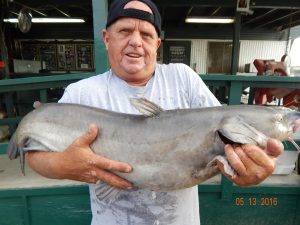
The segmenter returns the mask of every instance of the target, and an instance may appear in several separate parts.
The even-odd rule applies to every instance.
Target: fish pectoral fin
[[[161,107],[154,103],[144,98],[130,98],[130,101],[131,103],[139,112],[148,117],[158,116],[161,113],[159,112],[163,112],[163,110]]]
[[[215,157],[208,163],[207,167],[208,166],[215,166],[217,163],[217,161],[221,162],[223,164],[225,173],[230,176],[231,176],[232,179],[236,178],[237,174],[233,168],[231,166],[228,161],[226,157],[219,155]]]
[[[23,150],[24,152],[33,151],[51,151],[50,149],[52,148],[48,148],[40,142],[31,138],[28,138],[24,144]]]
[[[115,187],[109,185],[101,181],[98,181],[95,188],[95,194],[99,200],[104,201],[108,202],[106,203],[111,203],[115,201],[119,195],[119,194],[121,191],[122,190]]]
[[[229,118],[225,118],[222,122],[222,126],[219,130],[218,128],[217,132],[224,143],[231,143],[250,144],[254,144],[258,145],[262,147],[265,147],[268,139],[263,133],[259,131],[255,128],[242,120],[241,118],[237,117],[227,117]]]

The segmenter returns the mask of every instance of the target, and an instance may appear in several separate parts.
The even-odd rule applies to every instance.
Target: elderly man
[[[154,3],[149,0],[117,0],[112,3],[109,11],[106,29],[102,31],[102,36],[107,49],[111,69],[103,74],[79,81],[68,86],[59,102],[77,103],[125,113],[138,113],[128,100],[133,97],[144,97],[156,103],[165,109],[205,107],[221,105],[220,104],[196,73],[189,67],[183,64],[175,64],[161,65],[156,63],[156,52],[160,45],[161,17]],[[88,132],[74,141],[72,145],[60,153],[48,152],[33,152],[27,153],[27,158],[30,165],[34,170],[47,177],[59,179],[72,179],[90,183],[91,208],[93,216],[92,225],[102,224],[111,225],[127,225],[132,224],[155,225],[196,225],[200,224],[197,186],[173,192],[157,192],[136,188],[127,181],[122,179],[113,173],[114,171],[128,173],[133,169],[128,163],[114,161],[94,154],[90,147],[98,132],[97,127],[91,125]],[[250,185],[259,183],[273,172],[276,157],[283,151],[283,145],[275,140],[269,140],[267,148],[263,149],[253,145],[234,146],[226,145],[225,150],[226,156],[238,175],[232,181],[239,185]],[[102,201],[96,198],[95,190],[101,187],[104,182],[121,189],[120,194],[110,201]],[[223,172],[223,165],[219,163],[219,168]]]

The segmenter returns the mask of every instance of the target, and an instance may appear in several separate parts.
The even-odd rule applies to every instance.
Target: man
[[[162,65],[156,64],[156,52],[161,42],[159,36],[161,29],[161,18],[155,5],[149,0],[115,0],[110,7],[106,29],[101,32],[107,49],[111,69],[103,74],[79,81],[68,86],[60,102],[68,102],[88,105],[126,113],[138,113],[128,100],[133,97],[144,97],[166,109],[216,106],[220,104],[196,73],[190,68],[183,64],[176,64]],[[62,152],[58,153],[48,152],[33,152],[27,153],[28,162],[34,170],[47,177],[59,179],[72,179],[90,183],[91,206],[93,215],[92,225],[102,224],[111,225],[147,224],[188,225],[196,225],[200,224],[197,186],[173,192],[157,192],[135,188],[127,181],[113,174],[114,171],[129,173],[132,169],[128,163],[118,162],[94,154],[89,147],[97,135],[97,127],[91,125],[88,132],[74,141],[72,145]],[[238,174],[236,178],[230,180],[239,185],[247,185],[256,184],[260,182],[273,172],[276,157],[283,151],[283,145],[275,140],[269,140],[267,148],[263,149],[252,145],[237,146],[233,147],[229,145],[224,148],[229,161]],[[123,190],[111,201],[100,201],[95,194],[95,190],[102,187],[103,183],[97,181],[102,181]],[[219,162],[219,168],[223,172],[223,165]]]

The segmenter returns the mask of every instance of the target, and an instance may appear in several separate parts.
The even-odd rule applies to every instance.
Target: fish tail
[[[8,145],[7,152],[8,157],[12,160],[18,158],[20,155],[21,172],[22,170],[23,175],[25,175],[25,151],[24,153],[23,149],[20,149],[17,143],[16,137],[16,133],[15,132],[12,136]]]
[[[12,159],[16,159],[20,154],[20,153],[17,143],[16,137],[16,133],[15,132],[12,136],[8,145],[7,152],[8,157],[12,160]]]

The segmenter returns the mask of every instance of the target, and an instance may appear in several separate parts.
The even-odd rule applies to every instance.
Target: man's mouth
[[[126,55],[132,58],[139,58],[142,56],[139,54],[133,53],[130,53],[126,54]]]

